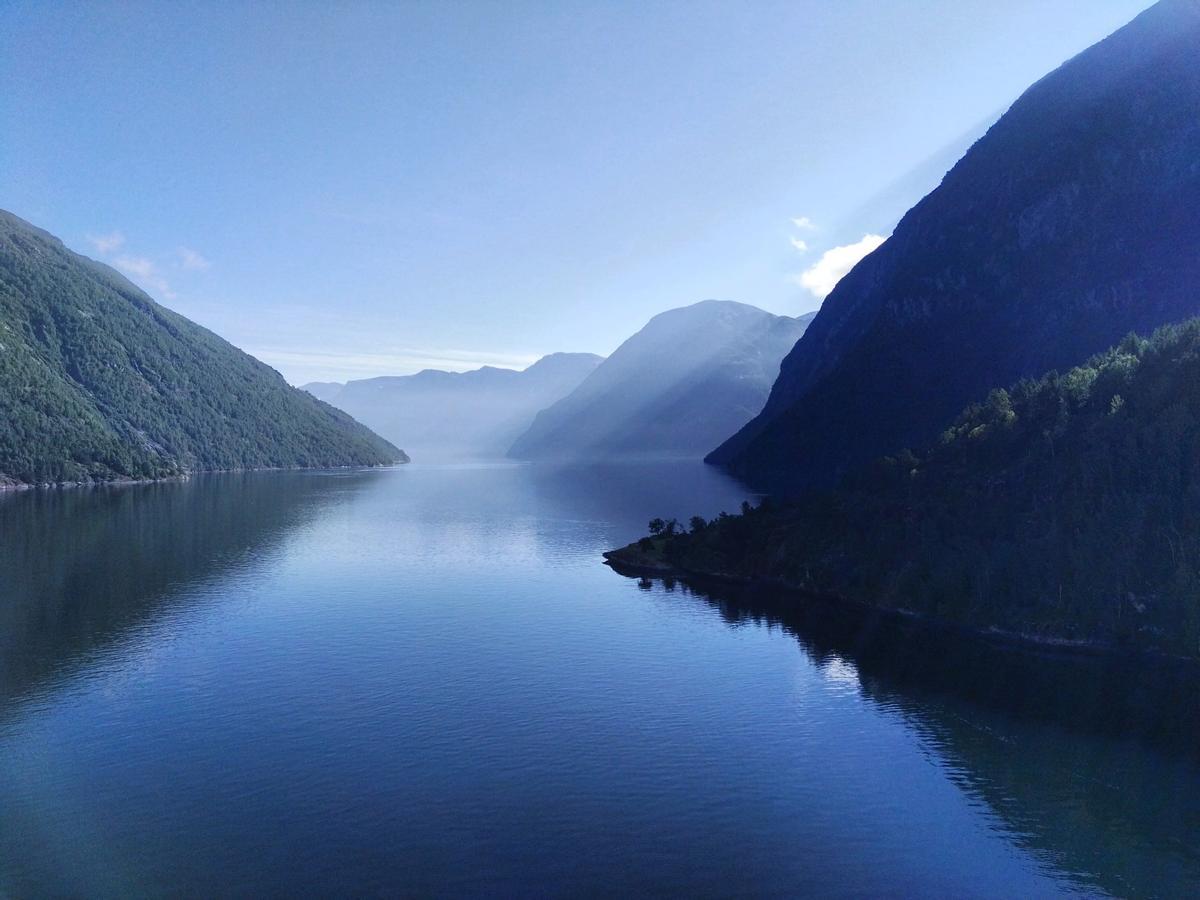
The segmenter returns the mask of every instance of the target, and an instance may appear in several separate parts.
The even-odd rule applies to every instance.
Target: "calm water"
[[[741,503],[742,489],[713,471],[692,464],[576,470],[510,466],[206,477],[186,484],[0,497],[0,896],[650,894],[888,896],[1192,895],[1200,884],[1200,777],[1194,685],[1180,672],[1130,673],[1107,661],[1067,661],[986,649],[745,592],[721,596],[621,577],[599,564],[599,552],[638,536],[651,515],[713,514]]]

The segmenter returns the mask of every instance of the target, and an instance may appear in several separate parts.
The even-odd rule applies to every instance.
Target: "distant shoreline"
[[[261,467],[225,469],[206,469],[155,478],[142,479],[118,478],[103,480],[45,482],[34,483],[18,482],[0,482],[0,494],[21,492],[33,490],[65,490],[81,488],[122,487],[188,481],[197,476],[262,472],[341,471],[354,470],[373,470],[394,468],[409,464],[410,460],[399,460],[388,464],[370,465],[320,466]]]

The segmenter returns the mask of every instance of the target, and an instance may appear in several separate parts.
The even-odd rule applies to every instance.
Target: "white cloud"
[[[196,251],[182,246],[178,251],[179,257],[179,264],[184,270],[203,271],[211,267],[211,262]]]
[[[805,253],[808,251],[809,247],[806,241],[793,237],[789,239],[792,246],[801,253]]]
[[[177,296],[155,262],[149,258],[126,253],[111,259],[112,264],[134,280],[145,290],[154,292],[166,299],[176,299]],[[87,235],[86,240],[100,256],[109,257],[124,246],[126,242],[125,236],[119,230],[107,234]],[[178,251],[179,267],[186,270],[201,271],[209,268],[212,264],[198,252],[182,246]]]
[[[795,278],[796,282],[822,301],[828,295],[840,280],[862,259],[877,248],[887,239],[884,235],[866,234],[859,242],[830,249],[824,253],[816,263]]]
[[[145,289],[158,291],[166,299],[175,299],[175,295],[166,279],[162,277],[153,261],[144,257],[121,256],[113,260],[113,264],[135,280]]]
[[[108,234],[102,235],[87,235],[86,239],[99,254],[106,255],[118,249],[124,244],[125,240],[124,236],[120,231],[115,231]]]
[[[816,230],[817,226],[810,218],[806,216],[791,219],[794,226],[798,229],[805,231],[811,231]]]

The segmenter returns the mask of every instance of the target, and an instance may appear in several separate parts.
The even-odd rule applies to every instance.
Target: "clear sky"
[[[935,186],[943,171],[1032,81],[1133,17],[1148,0],[793,0],[541,2],[86,3],[0,0],[0,205],[63,238],[70,247],[116,265],[158,299],[272,364],[294,383],[490,364],[519,366],[557,350],[608,353],[656,312],[711,297],[738,300],[792,316],[815,308],[845,265],[889,233],[905,209]]]

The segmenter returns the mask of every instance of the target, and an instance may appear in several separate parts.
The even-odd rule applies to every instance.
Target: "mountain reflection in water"
[[[1200,880],[1195,683],[1183,668],[1144,669],[1105,658],[1071,658],[982,644],[753,591],[696,592],[618,577],[601,564],[601,551],[636,539],[652,516],[716,515],[749,497],[745,487],[696,462],[601,466],[419,465],[389,471],[289,472],[205,476],[192,482],[0,495],[0,895],[117,897],[199,895],[620,893],[1003,896],[1090,893],[1147,896],[1185,895]]]
[[[814,665],[829,679],[852,686],[865,701],[902,716],[963,790],[1001,817],[1015,841],[1082,882],[1118,895],[1137,895],[1148,878],[1188,894],[1200,875],[1200,669],[1191,662],[1063,651],[947,631],[902,618],[764,587],[646,577],[626,572],[647,592],[658,588],[685,601],[707,603],[733,628],[751,626],[781,629],[794,638]],[[1152,864],[1146,857],[1166,852]]]

